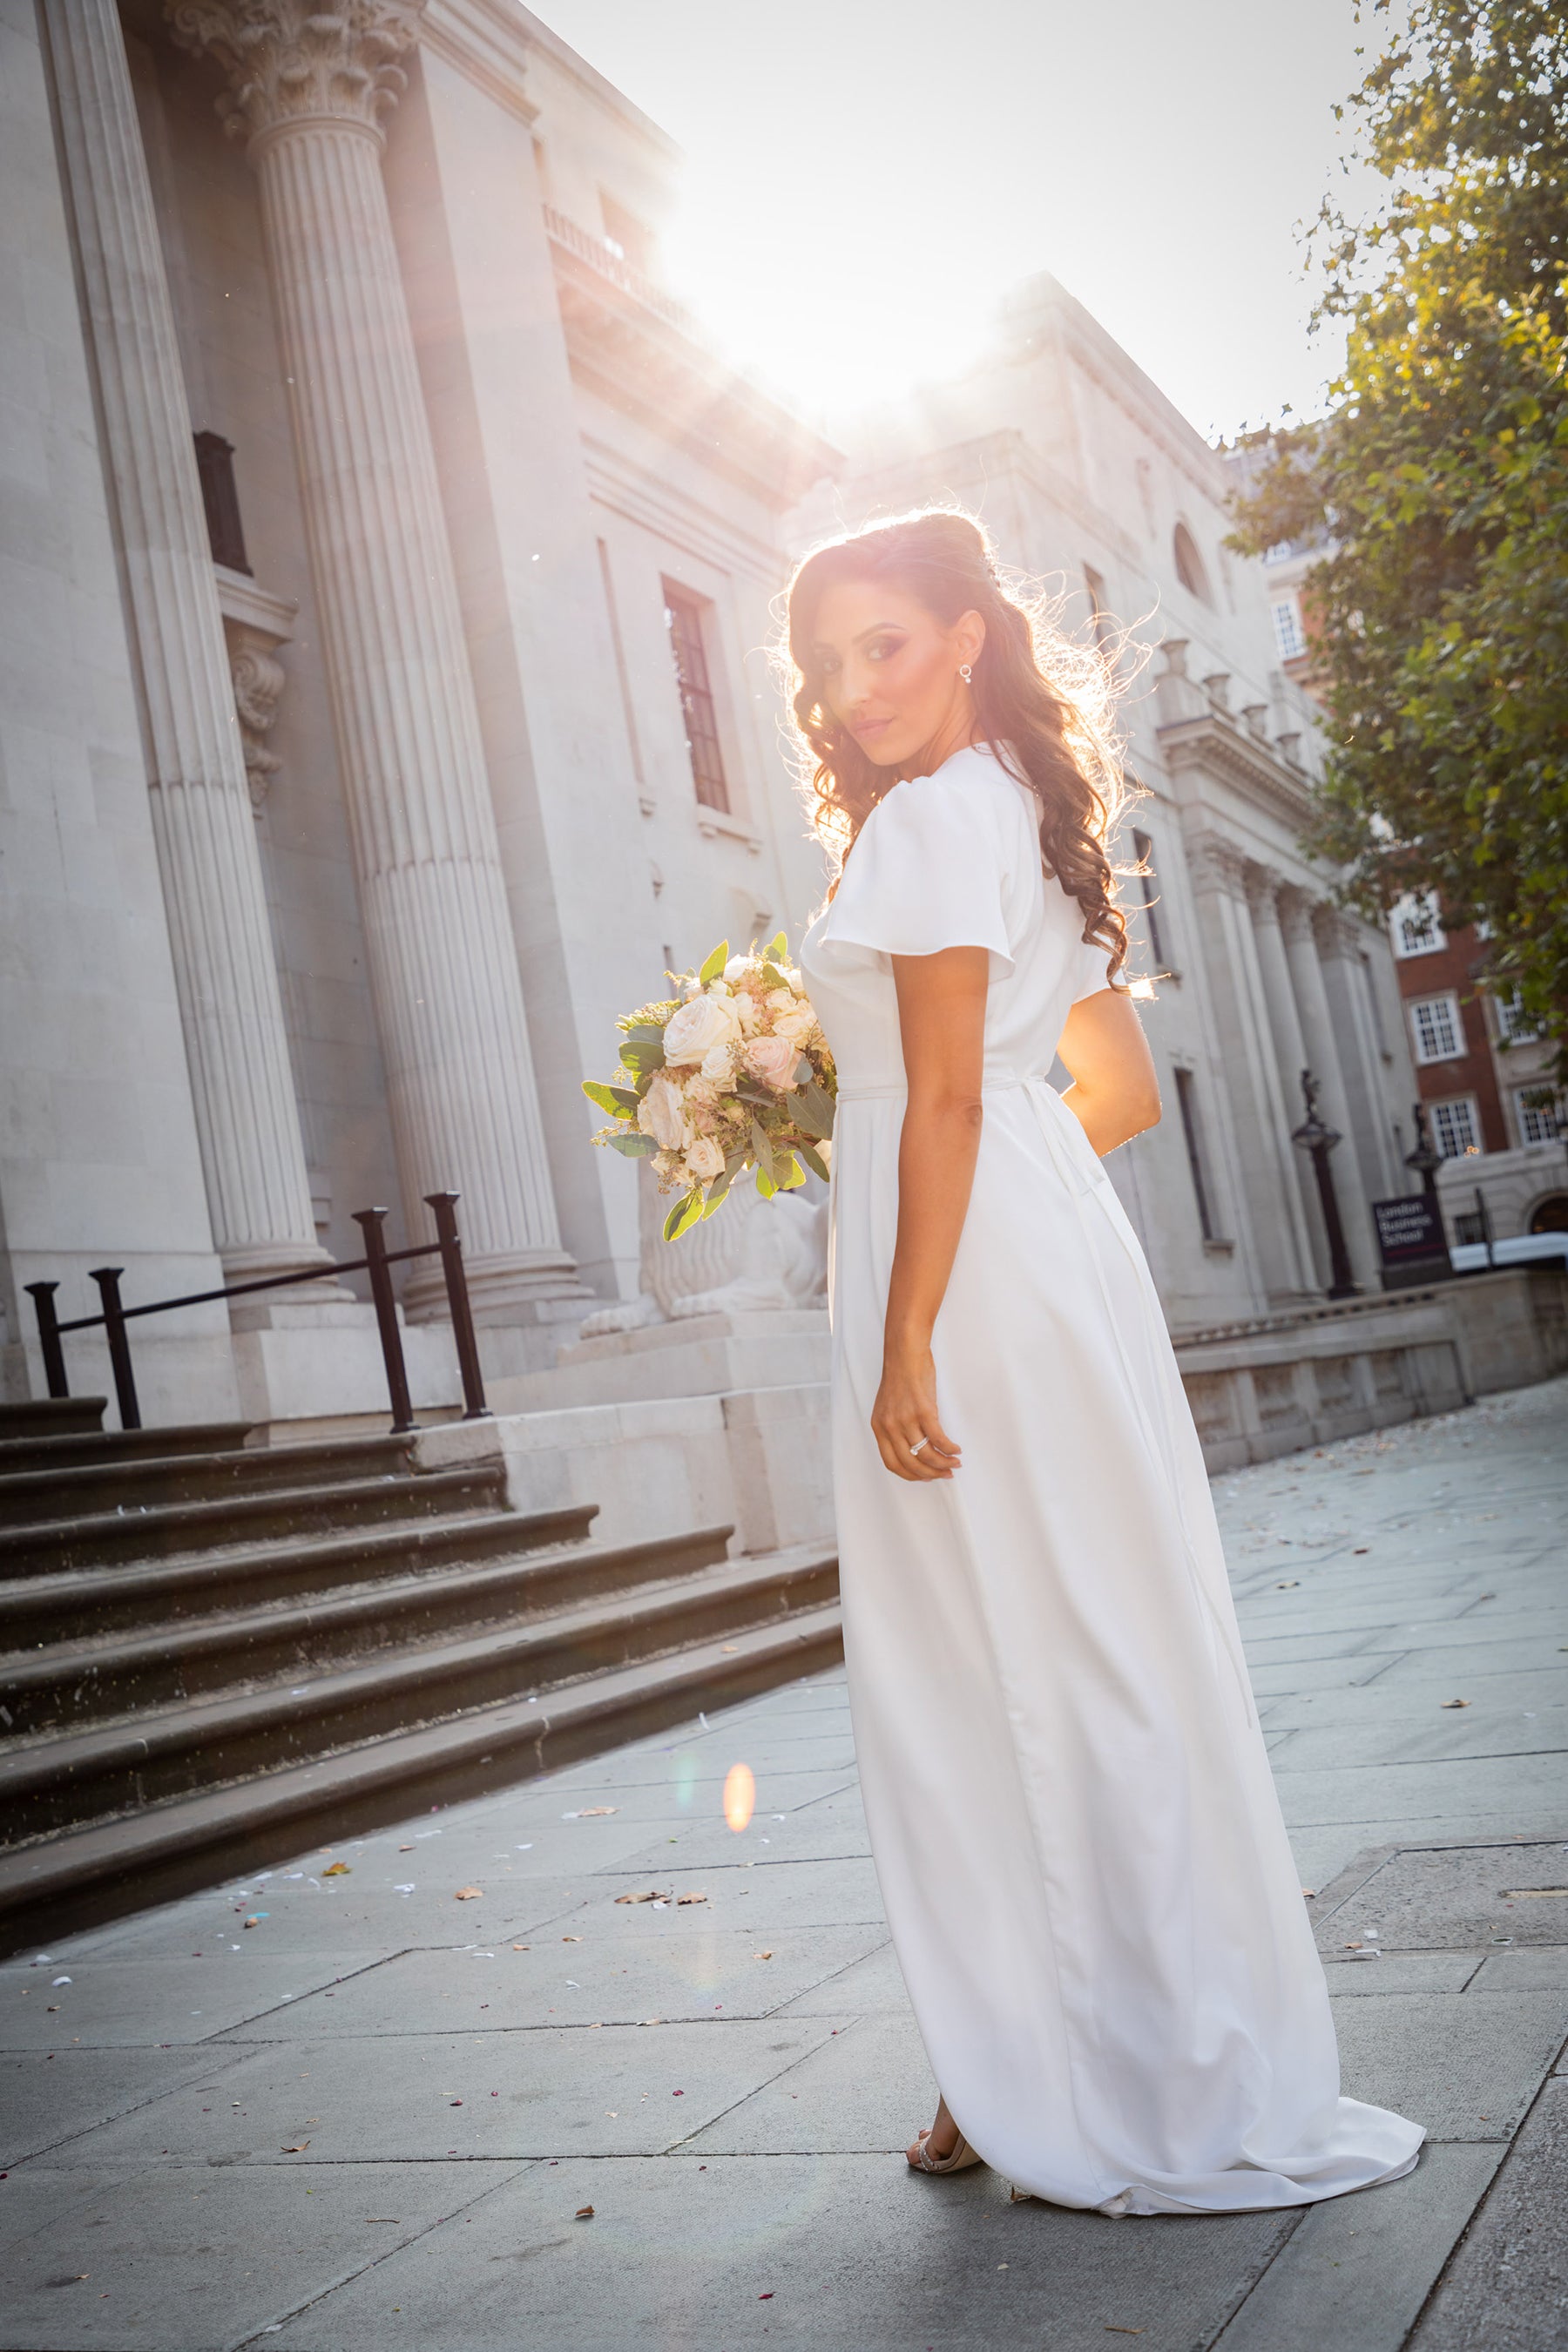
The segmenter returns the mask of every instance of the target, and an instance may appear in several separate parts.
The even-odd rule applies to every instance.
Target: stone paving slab
[[[323,2352],[752,2352],[752,2346],[1080,2352],[1136,2336],[1143,2352],[1547,2351],[1541,2316],[1563,2312],[1554,2230],[1524,2221],[1559,2190],[1561,2073],[1568,2031],[1568,1896],[1520,1892],[1568,1885],[1568,1660],[1562,1528],[1568,1519],[1567,1382],[1216,1480],[1266,1731],[1329,1969],[1348,2091],[1415,2114],[1435,2135],[1407,2181],[1289,2213],[1120,2222],[1018,2201],[984,2168],[942,2182],[910,2176],[900,2153],[935,2095],[886,1932],[857,1790],[844,1678],[830,1674],[520,1788],[270,1866],[0,1969],[0,2072],[16,2151],[0,2191],[0,2345],[68,2352],[232,2352],[285,2342]],[[738,1832],[721,1819],[725,1777],[740,1762],[755,1775],[755,1811]],[[616,1896],[701,1892],[703,1905],[618,1904]]]
[[[940,2181],[919,2179],[895,2157],[702,2158],[685,2155],[636,2165],[572,2160],[531,2171],[471,2210],[456,2248],[451,2229],[401,2250],[268,2340],[290,2352],[380,2352],[405,2342],[447,2352],[494,2352],[497,2346],[657,2347],[659,2352],[750,2352],[763,2345],[821,2352],[903,2352],[984,2347],[990,2352],[1101,2352],[1120,2342],[1187,2347],[1206,2342],[1289,2232],[1290,2221],[1258,2213],[1204,2221],[1201,2251],[1186,2221],[1152,2220],[1132,2225],[1009,2199],[1005,2187],[984,2169]]]
[[[67,2172],[39,2165],[6,2181],[3,2343],[24,2352],[206,2352],[256,2341],[272,2345],[279,2315],[334,2293],[380,2258],[439,2224],[460,2223],[463,2209],[518,2173],[514,2165],[465,2167],[402,2162],[313,2168],[309,2179],[279,2169],[169,2167]]]
[[[1416,2170],[1406,2179],[1311,2208],[1217,2340],[1216,2352],[1376,2352],[1403,2344],[1452,2247],[1490,2183],[1503,2154],[1497,2146],[1441,2146],[1427,2147]]]

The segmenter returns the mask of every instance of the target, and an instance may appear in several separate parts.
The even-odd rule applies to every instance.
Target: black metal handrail
[[[353,1213],[366,1241],[364,1257],[130,1307],[121,1302],[119,1286],[122,1266],[89,1270],[103,1302],[100,1314],[60,1321],[54,1305],[58,1281],[33,1282],[25,1286],[34,1301],[49,1397],[61,1400],[70,1395],[62,1340],[65,1334],[101,1327],[105,1331],[122,1429],[142,1428],[127,1326],[131,1319],[363,1271],[368,1276],[386,1374],[395,1435],[419,1428],[413,1413],[391,1271],[395,1265],[439,1255],[458,1353],[467,1421],[489,1417],[456,1212],[460,1193],[450,1190],[424,1197],[435,1218],[438,1239],[433,1244],[388,1252],[383,1230],[388,1210],[376,1207]]]

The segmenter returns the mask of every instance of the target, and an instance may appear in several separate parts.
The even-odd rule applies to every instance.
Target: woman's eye
[[[888,640],[875,643],[868,648],[868,660],[881,662],[891,658],[900,649],[899,641]]]

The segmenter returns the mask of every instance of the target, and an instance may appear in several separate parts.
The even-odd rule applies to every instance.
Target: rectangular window
[[[1468,1050],[1457,995],[1450,992],[1412,1002],[1409,1008],[1414,1034],[1416,1063],[1426,1065],[1464,1057]]]
[[[1107,607],[1105,584],[1102,575],[1086,563],[1084,567],[1084,578],[1090,608],[1091,625],[1096,645],[1101,656],[1108,660],[1113,657],[1115,647],[1115,631]]]
[[[1293,597],[1276,599],[1270,605],[1278,650],[1282,659],[1288,661],[1304,656],[1308,649],[1297,600]]]
[[[214,562],[249,576],[251,570],[247,561],[233,466],[234,446],[217,433],[203,430],[194,435],[198,473],[211,552]]]
[[[1148,943],[1155,966],[1163,970],[1166,961],[1158,908],[1158,890],[1152,868],[1152,845],[1151,836],[1134,828],[1131,838],[1137,862],[1144,870],[1139,877]]]
[[[1568,1099],[1548,1088],[1536,1087],[1515,1088],[1513,1097],[1521,1141],[1526,1144],[1555,1142],[1564,1131],[1565,1117],[1568,1113]]]
[[[1533,1040],[1540,1033],[1539,1024],[1524,1009],[1517,992],[1505,996],[1494,996],[1493,1001],[1499,1035],[1503,1044],[1510,1045]]]
[[[1196,1108],[1194,1075],[1189,1070],[1176,1068],[1173,1073],[1184,1138],[1192,1179],[1201,1234],[1206,1244],[1217,1238],[1211,1206]]]
[[[725,814],[730,811],[730,798],[723,766],[704,641],[704,603],[666,580],[663,583],[667,623],[680,697],[696,797],[700,803]]]
[[[605,190],[600,190],[600,204],[606,241],[616,254],[642,275],[648,276],[654,273],[657,257],[654,236],[647,225]]]
[[[1480,1152],[1483,1148],[1475,1097],[1466,1096],[1431,1103],[1428,1107],[1435,1146],[1444,1159]]]
[[[1394,955],[1402,960],[1440,950],[1447,944],[1436,895],[1430,892],[1403,896],[1393,907],[1389,916]]]

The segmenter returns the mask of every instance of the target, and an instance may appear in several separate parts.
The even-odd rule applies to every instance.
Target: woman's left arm
[[[1078,1118],[1097,1154],[1103,1157],[1160,1120],[1162,1106],[1154,1064],[1135,1008],[1125,992],[1106,988],[1080,1000],[1072,1006],[1057,1051],[1075,1082],[1060,1097]]]

